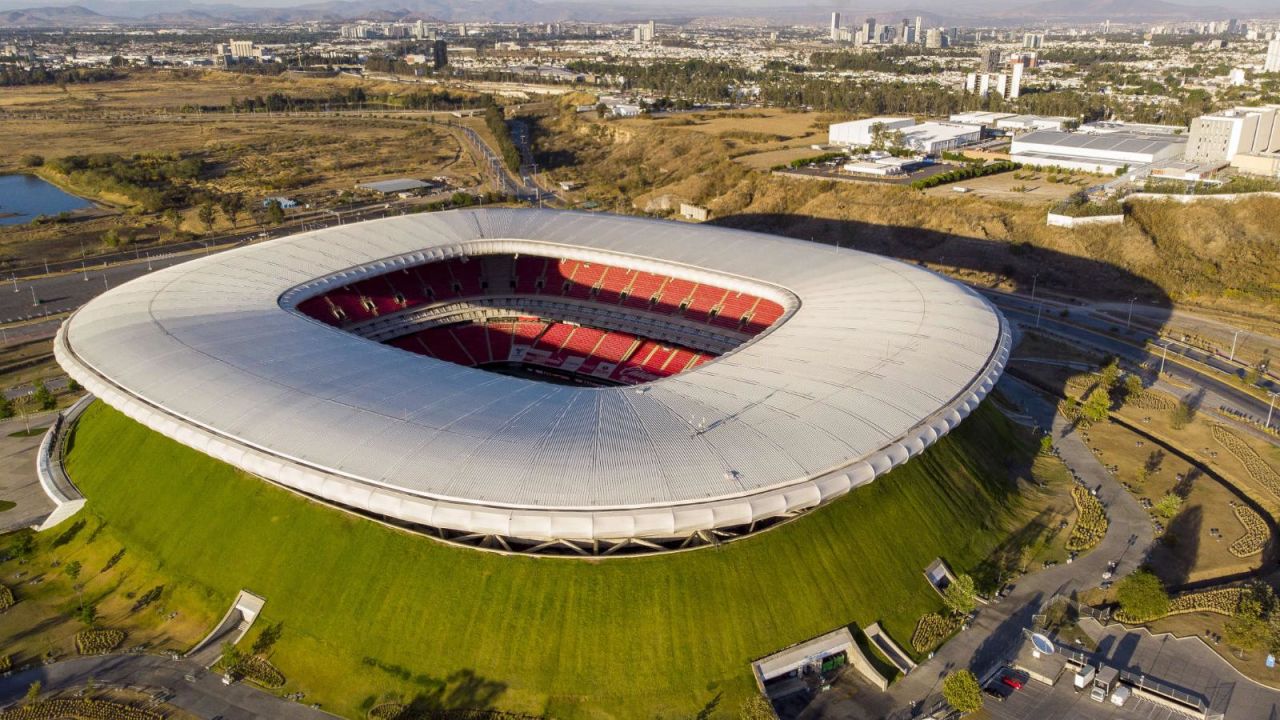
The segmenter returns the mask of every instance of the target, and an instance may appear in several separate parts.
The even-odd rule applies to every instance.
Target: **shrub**
[[[43,156],[36,154],[25,154],[20,159],[20,164],[24,167],[30,168],[39,167],[44,164],[44,160]]]
[[[1117,587],[1117,598],[1124,616],[1142,621],[1162,617],[1168,613],[1170,605],[1169,597],[1159,578],[1149,571],[1141,570],[1121,580]]]
[[[1066,549],[1075,552],[1087,551],[1097,545],[1106,534],[1108,523],[1104,509],[1096,497],[1080,484],[1072,485],[1071,492],[1077,511],[1076,520],[1066,544]]]
[[[1018,169],[1020,165],[1010,161],[1000,161],[983,165],[970,165],[911,182],[911,188],[922,190],[945,184],[1006,172]]]
[[[1212,431],[1214,438],[1245,466],[1246,470],[1252,479],[1262,485],[1275,496],[1280,497],[1280,475],[1247,444],[1220,424],[1213,424]]]
[[[1167,520],[1174,518],[1180,512],[1183,502],[1183,498],[1176,494],[1170,493],[1160,498],[1154,506],[1155,513],[1161,517]]]
[[[268,688],[279,688],[285,684],[285,679],[278,669],[263,657],[255,655],[244,656],[233,669],[251,681]]]
[[[975,605],[976,590],[973,579],[968,574],[959,574],[945,589],[943,593],[944,604],[955,614],[960,615],[973,611]]]
[[[164,716],[159,713],[135,706],[102,699],[86,698],[59,698],[29,703],[0,714],[0,720],[61,720],[65,718],[75,718],[79,720],[162,720]]]
[[[981,689],[975,676],[969,670],[959,670],[947,675],[943,682],[942,693],[947,703],[955,710],[962,713],[971,713],[981,709],[983,702]]]
[[[6,610],[16,604],[16,601],[12,589],[4,585],[0,585],[0,611]]]
[[[92,630],[81,631],[75,637],[77,651],[82,655],[97,655],[109,653],[121,644],[126,636],[123,631],[114,629]]]
[[[1234,514],[1245,529],[1245,534],[1233,542],[1229,548],[1229,552],[1238,557],[1247,557],[1258,553],[1262,551],[1269,537],[1268,527],[1262,517],[1249,507],[1238,503],[1234,508]]]
[[[934,649],[957,630],[961,623],[960,619],[954,616],[944,616],[934,613],[929,613],[920,618],[911,637],[911,645],[918,653],[926,653]]]

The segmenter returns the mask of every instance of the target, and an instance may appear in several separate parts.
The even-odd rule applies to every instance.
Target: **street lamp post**
[[[1158,375],[1163,375],[1164,371],[1165,364],[1167,357],[1168,345],[1166,340],[1166,344],[1163,347],[1163,351],[1161,363],[1160,368]]]
[[[1265,426],[1268,429],[1270,429],[1270,425],[1273,412],[1276,393],[1269,393],[1270,399],[1268,414]]]
[[[1034,301],[1036,297],[1036,291],[1038,282],[1038,278],[1039,272],[1036,272],[1033,276],[1033,285],[1031,295],[1031,299]]]
[[[1133,309],[1133,305],[1137,298],[1135,295],[1129,302],[1129,306],[1127,319],[1126,324],[1126,330],[1131,329],[1131,322]]]
[[[1238,335],[1242,332],[1238,329],[1234,334],[1229,359],[1229,361],[1234,361],[1234,355],[1236,351]]]

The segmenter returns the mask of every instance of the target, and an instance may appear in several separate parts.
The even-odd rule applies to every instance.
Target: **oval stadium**
[[[494,550],[595,556],[683,549],[749,534],[822,505],[906,462],[961,422],[991,390],[1006,364],[1012,339],[1006,322],[988,302],[967,288],[924,269],[874,255],[708,225],[548,210],[492,209],[409,215],[290,236],[162,269],[102,294],[65,321],[55,341],[56,360],[87,390],[129,417],[185,445],[296,492],[435,537]]]

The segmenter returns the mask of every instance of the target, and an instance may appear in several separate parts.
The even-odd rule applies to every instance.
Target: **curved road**
[[[29,669],[0,678],[0,707],[22,700],[31,682],[39,681],[44,691],[84,687],[90,680],[99,685],[140,688],[147,692],[163,692],[170,697],[165,702],[201,718],[223,718],[227,720],[279,719],[284,720],[331,720],[336,716],[271,694],[242,683],[223,685],[220,676],[188,661],[152,655],[112,655],[78,658]]]

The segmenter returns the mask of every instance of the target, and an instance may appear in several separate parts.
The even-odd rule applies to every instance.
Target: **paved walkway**
[[[1146,675],[1179,689],[1208,698],[1211,710],[1221,712],[1230,720],[1246,720],[1280,717],[1280,691],[1257,683],[1243,676],[1216,652],[1197,638],[1176,638],[1167,634],[1153,635],[1144,628],[1130,631],[1119,625],[1104,626],[1087,617],[1080,624],[1082,630],[1098,643],[1098,653],[1104,657],[1108,665]]]
[[[12,501],[17,505],[8,511],[0,512],[0,533],[38,524],[53,511],[54,505],[39,485],[36,472],[36,455],[42,438],[40,434],[30,437],[8,437],[11,433],[23,431],[27,425],[21,418],[0,421],[0,499]],[[47,427],[54,417],[54,413],[43,413],[29,417],[31,428]]]
[[[221,677],[191,662],[150,655],[112,655],[76,659],[24,671],[0,680],[0,707],[21,700],[31,682],[39,680],[44,690],[84,687],[92,676],[95,683],[118,686],[144,687],[150,690],[166,689],[172,693],[169,703],[200,718],[221,718],[228,720],[278,719],[283,720],[330,720],[336,716],[276,696],[242,683],[223,685]]]
[[[1154,538],[1153,526],[1141,506],[1108,472],[1057,411],[1055,403],[1027,385],[1007,375],[999,383],[1000,392],[1042,427],[1052,427],[1053,438],[1063,460],[1089,488],[1098,488],[1098,497],[1107,509],[1109,530],[1097,548],[1070,564],[1062,564],[1022,577],[1007,598],[982,608],[970,628],[951,639],[935,655],[877,697],[860,692],[856,697],[835,693],[820,694],[800,718],[856,718],[865,717],[908,718],[917,716],[915,708],[939,693],[942,677],[954,670],[967,667],[981,679],[1014,656],[1023,641],[1023,630],[1031,626],[1032,618],[1053,595],[1097,587],[1109,562],[1118,561],[1117,574],[1127,574],[1138,568]]]

